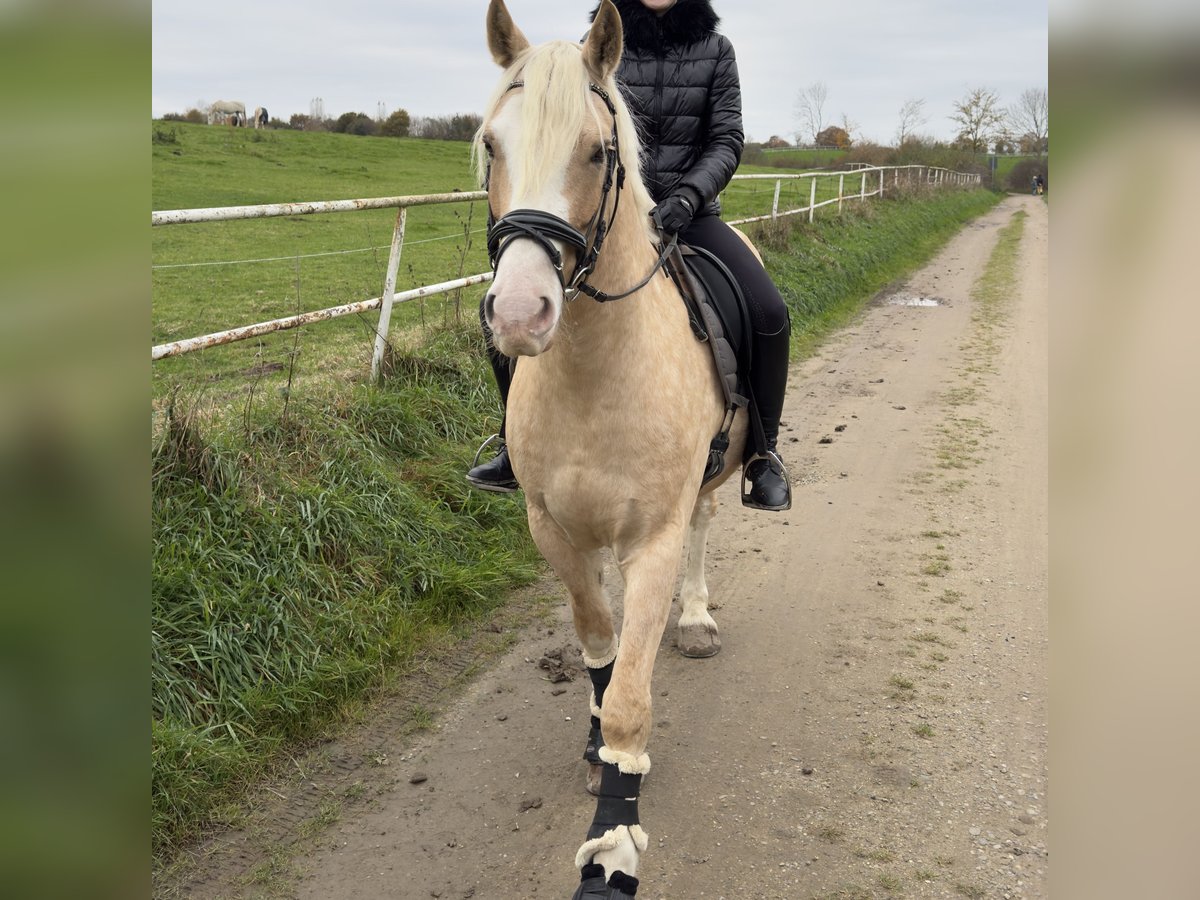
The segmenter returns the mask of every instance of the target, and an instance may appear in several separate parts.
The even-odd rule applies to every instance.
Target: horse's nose
[[[538,298],[541,304],[539,312],[531,319],[531,330],[540,335],[548,331],[554,325],[554,308],[551,299],[545,295],[540,295]]]

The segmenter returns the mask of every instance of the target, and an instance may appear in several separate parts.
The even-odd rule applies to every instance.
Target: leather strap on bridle
[[[612,118],[611,145],[606,151],[605,175],[600,201],[584,232],[554,214],[542,210],[524,209],[513,210],[499,218],[494,217],[489,200],[487,243],[490,261],[494,272],[503,253],[515,238],[527,238],[533,240],[546,252],[559,278],[567,301],[573,300],[581,292],[602,303],[627,297],[644,287],[662,266],[676,243],[674,235],[663,247],[655,264],[644,278],[630,289],[616,294],[607,294],[585,281],[594,270],[611,222],[616,218],[625,177],[625,168],[621,160],[615,107],[607,91],[591,82],[588,89],[603,100]],[[569,278],[565,276],[562,255],[553,242],[555,238],[578,250],[576,265]],[[616,188],[611,216],[605,217],[608,195]],[[524,81],[511,82],[507,90],[523,87]],[[485,177],[485,187],[490,181],[490,170]]]

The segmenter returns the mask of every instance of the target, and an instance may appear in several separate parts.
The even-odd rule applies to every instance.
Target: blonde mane
[[[515,149],[519,165],[510,173],[516,193],[537,192],[549,175],[565,166],[583,128],[586,116],[590,116],[602,135],[610,131],[607,113],[601,115],[592,99],[589,76],[583,63],[579,45],[565,41],[553,41],[525,50],[505,72],[488,103],[483,124],[475,136],[473,147],[473,161],[479,183],[484,185],[487,169],[487,156],[481,137],[513,81],[524,81],[524,100],[522,111],[521,146]],[[633,121],[614,80],[610,78],[601,87],[608,93],[616,111],[616,125],[622,160],[627,170],[625,186],[633,200],[648,237],[652,239],[648,215],[654,204],[640,176],[641,146]]]

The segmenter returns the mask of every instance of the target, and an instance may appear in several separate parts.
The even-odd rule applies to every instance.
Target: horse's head
[[[634,153],[629,161],[636,170],[636,137],[612,77],[623,49],[620,16],[609,0],[604,1],[583,44],[555,41],[533,48],[514,22],[502,0],[491,0],[487,16],[488,42],[493,58],[506,71],[490,102],[475,143],[476,164],[489,194],[489,250],[496,273],[483,308],[497,348],[507,356],[536,355],[549,348],[559,327],[563,306],[590,272],[607,229],[615,218],[623,171],[620,149]]]

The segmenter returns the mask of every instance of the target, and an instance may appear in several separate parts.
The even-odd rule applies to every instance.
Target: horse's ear
[[[602,83],[615,71],[619,63],[623,47],[623,30],[619,12],[610,0],[602,0],[590,30],[582,47],[583,60],[590,75],[595,82]]]
[[[513,21],[503,0],[491,0],[487,15],[487,35],[489,49],[496,63],[502,68],[508,68],[522,52],[530,46],[529,41]]]

